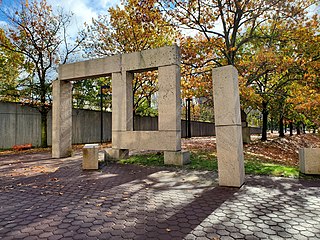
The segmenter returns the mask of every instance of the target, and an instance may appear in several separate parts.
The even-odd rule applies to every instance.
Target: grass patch
[[[123,164],[134,164],[146,166],[164,166],[164,159],[163,154],[146,154],[142,155],[136,155],[132,156],[127,159],[121,159],[119,162]]]
[[[246,174],[261,175],[281,176],[286,177],[295,177],[295,178],[299,177],[299,170],[297,167],[291,166],[282,165],[271,163],[259,161],[259,159],[252,159],[248,158],[250,159],[245,159],[245,170]]]
[[[259,175],[281,176],[286,177],[299,177],[299,168],[292,166],[288,166],[262,161],[257,158],[251,158],[245,158],[245,170],[246,174]],[[204,170],[217,171],[218,169],[217,159],[215,154],[211,152],[191,152],[191,163],[179,168],[198,170]],[[163,154],[148,154],[144,155],[136,155],[129,158],[120,160],[120,163],[125,164],[134,164],[146,166],[164,166]]]
[[[184,166],[184,168],[198,170],[210,170],[217,171],[218,169],[217,159],[215,154],[210,152],[191,152],[191,157],[190,155],[191,163],[189,164]]]

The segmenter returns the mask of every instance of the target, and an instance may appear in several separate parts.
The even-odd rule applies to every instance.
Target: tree
[[[283,123],[285,116],[288,99],[292,97],[290,91],[292,84],[299,82],[310,82],[310,78],[306,77],[310,75],[310,65],[314,66],[315,62],[319,62],[319,48],[317,32],[318,32],[318,22],[317,17],[309,18],[302,16],[298,22],[289,20],[283,21],[275,20],[263,25],[256,31],[256,35],[261,37],[253,41],[244,49],[242,61],[239,65],[242,76],[243,86],[242,93],[247,92],[250,87],[258,97],[250,98],[245,99],[249,102],[255,101],[254,105],[258,106],[262,113],[263,117],[262,140],[267,140],[267,124],[270,107],[277,109],[280,128],[283,127]],[[280,135],[283,136],[283,131],[280,130]],[[311,45],[313,50],[308,49]]]
[[[51,103],[51,81],[56,78],[56,68],[59,63],[62,64],[67,63],[69,55],[75,51],[82,40],[80,40],[71,46],[68,41],[67,28],[71,19],[71,15],[63,13],[61,9],[57,11],[53,11],[52,7],[47,4],[46,0],[42,0],[39,2],[35,0],[28,4],[21,2],[20,8],[11,13],[2,9],[2,14],[7,18],[9,26],[6,32],[9,42],[2,38],[0,44],[1,47],[24,56],[24,63],[30,67],[30,75],[23,84],[26,95],[21,97],[20,100],[29,102],[33,106],[37,107],[41,115],[41,147],[47,147],[47,115],[50,109]]]
[[[73,83],[73,106],[78,109],[83,109],[100,110],[101,106],[100,97],[102,97],[102,105],[107,109],[111,109],[111,95],[112,91],[110,85],[111,87],[111,78],[107,77],[101,77],[97,79],[92,79],[89,81],[77,81]],[[102,88],[102,96],[101,95],[101,86]]]
[[[248,43],[252,41],[256,37],[255,32],[263,23],[276,16],[280,19],[294,18],[303,15],[306,8],[317,1],[311,0],[291,0],[287,1],[275,0],[233,0],[229,1],[225,0],[214,0],[210,1],[204,0],[168,0],[164,1],[160,1],[163,9],[171,20],[172,24],[178,25],[180,27],[194,30],[200,32],[211,44],[212,48],[218,49],[222,57],[220,60],[220,65],[236,65],[238,51]]]
[[[17,88],[18,84],[17,79],[23,66],[23,60],[24,60],[22,55],[18,53],[10,51],[6,48],[0,46],[0,101],[17,101],[19,97],[19,92]],[[1,42],[6,42],[6,44],[10,44],[9,38],[8,40],[3,29],[0,29],[0,36]]]
[[[204,0],[165,0],[160,2],[163,10],[166,14],[172,24],[180,28],[195,31],[203,35],[212,49],[218,52],[210,58],[212,65],[220,66],[227,65],[232,65],[236,66],[241,76],[246,74],[242,73],[240,65],[243,57],[242,52],[251,42],[260,37],[257,33],[260,27],[269,21],[275,21],[276,18],[280,22],[285,19],[295,19],[303,17],[307,8],[316,2],[315,0],[291,0],[287,1],[275,0],[244,0],[233,0],[229,1],[223,0],[214,0],[210,1]],[[267,112],[264,110],[264,118],[266,122]],[[245,110],[244,103],[241,111]],[[252,95],[252,91],[246,95]],[[267,108],[265,103],[265,109]]]
[[[217,65],[212,60],[213,56],[218,56],[215,50],[211,48],[210,44],[200,33],[192,37],[190,36],[180,36],[181,56],[182,61],[181,68],[181,83],[182,99],[193,99],[192,104],[192,115],[194,120],[211,121],[213,120],[213,102],[212,79],[212,74],[211,69]],[[186,103],[184,100],[184,106],[182,109],[184,117],[186,114]]]
[[[123,53],[128,53],[147,49],[160,47],[173,44],[175,40],[176,34],[175,30],[165,21],[160,11],[156,0],[127,0],[123,2],[123,7],[117,6],[109,9],[110,16],[106,15],[100,15],[97,19],[93,19],[92,24],[87,26],[86,36],[86,40],[83,45],[86,53],[89,57],[106,56]],[[136,73],[133,80],[134,106],[134,112],[144,115],[148,112],[152,101],[152,97],[157,90],[157,72],[148,72],[146,73]]]

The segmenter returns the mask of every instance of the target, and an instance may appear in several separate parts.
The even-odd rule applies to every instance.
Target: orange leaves
[[[209,42],[203,36],[199,34],[194,37],[181,37],[180,42],[181,46],[182,58],[183,63],[181,67],[182,75],[182,98],[199,97],[205,97],[212,98],[212,81],[210,75],[210,70],[213,65],[213,61],[210,60],[214,58],[215,53],[211,47]]]

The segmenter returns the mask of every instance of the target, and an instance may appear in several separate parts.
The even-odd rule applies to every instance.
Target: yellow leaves
[[[93,24],[87,28],[88,41],[86,41],[86,45],[100,55],[108,55],[116,53],[126,53],[135,51],[139,51],[150,48],[156,48],[166,45],[170,45],[174,42],[176,34],[174,28],[167,23],[163,17],[155,1],[144,1],[128,0],[123,2],[123,7],[116,6],[108,9],[110,16],[103,15],[99,16],[98,19],[93,19]]]

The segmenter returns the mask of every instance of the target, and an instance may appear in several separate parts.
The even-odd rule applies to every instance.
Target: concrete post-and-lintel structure
[[[173,164],[180,165],[189,161],[190,153],[181,151],[181,115],[180,82],[180,49],[175,45],[161,48],[91,60],[59,66],[59,79],[53,82],[53,123],[52,156],[56,158],[67,157],[71,155],[72,123],[72,81],[105,76],[112,76],[112,104],[113,108],[112,119],[112,148],[106,155],[116,159],[126,157],[130,149],[145,150],[159,150],[164,151],[164,158],[165,164]],[[240,187],[244,182],[244,164],[241,123],[240,106],[237,70],[232,65],[213,69],[214,101],[219,179],[219,185],[235,187]],[[158,70],[159,90],[158,99],[159,127],[158,131],[133,131],[133,95],[132,86],[133,74],[137,72],[149,71],[150,70]]]
[[[62,65],[59,66],[59,79],[53,82],[53,127],[52,156],[55,158],[67,157],[71,155],[72,98],[71,81],[74,81],[105,76],[112,76],[112,150],[108,152],[109,157],[114,158],[127,157],[129,149],[146,150],[158,150],[165,151],[165,163],[172,164],[180,164],[188,161],[188,153],[181,151],[181,116],[180,83],[180,49],[175,45],[161,48],[91,60]],[[132,82],[134,73],[139,72],[149,71],[152,70],[158,70],[159,91],[158,95],[159,131],[133,131],[133,97]]]
[[[231,66],[222,67],[213,69],[212,78],[213,76],[214,102],[214,108],[216,135],[217,153],[218,163],[219,185],[224,186],[239,187],[243,186],[245,175],[242,136],[242,129],[240,107],[240,101],[238,81],[238,73],[235,67]]]

